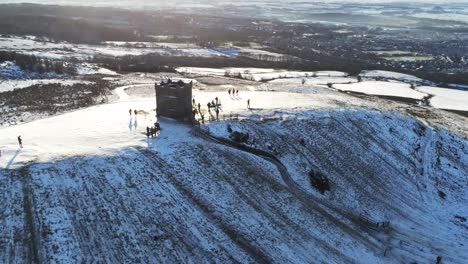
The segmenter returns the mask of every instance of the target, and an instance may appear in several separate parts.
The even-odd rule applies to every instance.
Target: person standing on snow
[[[231,94],[231,89],[229,89],[228,91],[229,97]]]
[[[250,99],[248,99],[247,102],[247,108],[250,109]]]
[[[147,138],[149,138],[150,134],[150,129],[147,125],[146,132]]]
[[[132,109],[129,109],[129,114],[131,117],[132,113]]]
[[[198,111],[201,115],[201,105],[202,104],[198,103]]]
[[[18,141],[20,148],[23,148],[21,136],[22,135],[18,136]]]
[[[137,116],[138,112],[135,108],[134,113],[134,115]]]

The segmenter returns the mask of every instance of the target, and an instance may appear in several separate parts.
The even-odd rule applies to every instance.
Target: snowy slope
[[[4,92],[11,91],[16,89],[20,89],[28,87],[35,85],[46,84],[60,84],[66,86],[70,86],[78,83],[89,84],[92,82],[79,80],[61,79],[33,79],[31,80],[0,80],[0,92]]]
[[[154,120],[154,98],[139,98],[126,94],[128,86],[118,88],[119,101],[7,128],[0,129],[0,202],[3,206],[0,210],[0,262],[134,262],[157,263],[203,262],[348,263],[432,263],[439,254],[449,263],[460,263],[467,258],[465,242],[468,236],[466,223],[459,219],[468,217],[468,212],[463,205],[467,202],[468,143],[466,139],[441,128],[431,128],[406,115],[378,111],[379,101],[369,102],[322,88],[310,88],[311,94],[282,92],[240,91],[239,97],[230,97],[227,92],[194,92],[195,99],[203,105],[217,97],[223,104],[222,114],[239,113],[245,120],[231,123],[235,129],[251,133],[257,148],[276,153],[294,179],[310,195],[305,197],[289,187],[273,164],[256,156],[200,138],[191,133],[191,126],[168,119],[161,119],[162,133],[157,139],[146,139],[143,132]],[[331,179],[332,191],[323,197],[311,187],[305,175],[312,166],[319,168]],[[376,221],[391,221],[391,229],[387,232],[373,229],[358,219],[361,213]],[[210,132],[227,137],[226,122],[208,124]],[[129,116],[128,109],[145,110],[148,115]],[[15,138],[22,134],[25,148],[19,150]],[[451,120],[466,130],[465,118]],[[264,116],[277,116],[277,121],[261,122]],[[246,99],[251,99],[252,110],[246,109]],[[440,190],[447,196],[441,199]]]
[[[55,78],[63,76],[52,72],[40,73],[31,71],[23,70],[15,63],[10,61],[7,61],[0,63],[0,80],[11,79],[22,79],[45,78]]]
[[[233,130],[247,132],[254,138],[256,147],[275,153],[287,167],[295,181],[318,201],[338,210],[355,215],[363,214],[376,221],[390,221],[393,230],[379,237],[388,255],[402,263],[420,262],[431,263],[438,254],[450,263],[462,263],[467,258],[466,243],[468,236],[466,218],[468,211],[464,205],[468,203],[468,166],[468,141],[443,129],[428,127],[411,118],[394,114],[375,111],[345,111],[336,112],[321,111],[301,114],[299,119],[286,120],[282,122],[272,121],[266,123],[248,121],[231,123]],[[331,180],[331,192],[323,196],[312,187],[307,175],[311,168],[319,170]],[[209,127],[211,131],[221,136],[227,137],[226,124],[217,123]]]
[[[82,75],[89,75],[96,74],[107,75],[111,75],[113,76],[118,75],[117,73],[111,70],[105,68],[99,67],[95,65],[88,63],[80,63],[82,64],[78,64],[75,66],[77,74]]]

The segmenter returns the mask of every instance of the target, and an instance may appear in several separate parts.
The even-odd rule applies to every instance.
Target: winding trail
[[[130,101],[130,97],[127,92],[125,92],[126,89],[134,87],[147,86],[153,84],[151,83],[146,83],[142,84],[138,84],[122,86],[118,87],[114,90],[115,92],[119,97],[118,102],[121,102]]]
[[[306,204],[326,218],[333,222],[343,230],[365,242],[368,247],[374,249],[377,253],[385,247],[379,240],[375,238],[368,232],[369,237],[358,231],[350,225],[357,226],[367,225],[365,231],[371,231],[369,227],[375,223],[363,223],[358,216],[332,205],[326,201],[318,199],[304,189],[295,181],[289,173],[286,167],[274,154],[235,142],[225,138],[214,136],[210,132],[194,126],[193,130],[194,134],[212,142],[249,153],[264,159],[274,164],[277,168],[284,182],[293,194]]]

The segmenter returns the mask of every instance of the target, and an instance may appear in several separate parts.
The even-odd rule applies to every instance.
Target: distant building
[[[157,107],[156,110],[157,115],[159,115],[180,120],[184,120],[187,121],[191,119],[192,115],[192,92],[193,82],[187,83],[181,81],[174,82],[170,78],[167,82],[162,81],[155,84],[156,98]]]

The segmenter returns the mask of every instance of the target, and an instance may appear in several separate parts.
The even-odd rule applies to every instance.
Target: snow
[[[267,82],[270,84],[278,85],[279,84],[283,85],[287,84],[292,85],[327,85],[328,83],[337,84],[344,84],[357,82],[357,79],[352,77],[329,77],[322,76],[318,77],[314,77],[294,78],[289,78],[277,79]]]
[[[81,59],[86,59],[96,55],[111,56],[116,57],[130,55],[137,56],[155,53],[164,55],[181,56],[214,57],[218,56],[227,57],[235,57],[243,54],[250,56],[266,55],[279,58],[285,56],[282,54],[274,53],[261,50],[239,48],[235,47],[229,48],[203,48],[193,44],[175,43],[161,43],[139,42],[105,42],[101,45],[72,44],[66,42],[56,43],[40,41],[30,38],[13,37],[9,38],[0,37],[0,50],[14,51],[26,54],[33,54],[40,57],[44,57],[52,59],[64,59],[68,57],[73,57]]]
[[[408,98],[421,100],[428,95],[426,93],[420,92],[410,88],[409,84],[398,82],[369,81],[358,82],[360,83],[346,84],[337,84],[332,87],[342,91],[346,91],[362,93],[371,95],[390,96],[395,97]]]
[[[468,111],[468,91],[459,90],[443,88],[434,87],[426,86],[417,87],[417,90],[434,96],[430,99],[430,103],[432,107],[443,109],[451,110]]]
[[[223,76],[228,72],[232,74],[243,73],[247,71],[251,73],[270,73],[275,71],[274,69],[262,68],[212,68],[190,67],[178,67],[180,68],[176,68],[176,71],[180,73],[194,74],[203,75],[208,75]]]
[[[133,55],[135,56],[155,53],[178,56],[226,56],[213,50],[201,49],[181,49],[159,48],[130,48],[119,46],[94,45],[62,43],[40,42],[30,39],[24,39],[17,37],[12,38],[0,38],[0,50],[14,51],[26,54],[33,54],[37,56],[50,58],[51,59],[63,59],[67,57],[73,57],[82,59],[86,59],[95,55],[114,56],[120,56]]]
[[[241,47],[233,46],[224,47],[208,48],[204,48],[194,43],[179,43],[157,42],[131,42],[107,41],[104,43],[111,46],[124,47],[129,47],[142,49],[147,48],[160,49],[164,49],[177,50],[187,52],[194,55],[198,54],[200,56],[226,56],[233,57],[242,55],[245,56],[253,56],[264,55],[276,58],[280,58],[286,56],[282,54],[257,49]]]
[[[104,75],[109,75],[114,76],[119,75],[119,74],[111,70],[88,63],[83,63],[76,65],[76,68],[77,74],[82,75],[91,75],[95,74]]]
[[[456,259],[447,260],[451,257],[466,259],[463,241],[467,239],[466,227],[453,220],[454,215],[467,215],[468,210],[460,206],[467,201],[467,190],[463,187],[467,182],[464,162],[468,161],[468,141],[443,129],[425,126],[413,118],[398,114],[376,110],[360,109],[353,110],[342,109],[338,111],[323,111],[303,112],[300,116],[304,117],[286,121],[259,122],[255,121],[229,122],[234,130],[247,133],[255,139],[255,147],[275,153],[285,165],[293,178],[300,186],[323,203],[330,203],[339,208],[348,212],[360,212],[377,221],[388,219],[393,230],[399,233],[404,232],[403,236],[389,236],[398,241],[388,241],[387,248],[391,259],[398,255],[402,258],[397,262],[411,262],[417,259],[433,259],[439,254],[448,262],[459,263]],[[318,168],[331,181],[332,191],[323,197],[310,185],[310,179],[306,176],[312,167]],[[227,137],[226,123],[215,123],[210,126],[210,130],[217,135]],[[452,197],[445,200],[439,197],[439,190]],[[436,251],[427,249],[436,244],[440,245]],[[368,261],[360,259],[360,263]]]
[[[57,83],[61,84],[65,86],[69,86],[74,84],[81,83],[89,84],[91,82],[66,78],[65,79],[65,75],[61,75],[54,73],[40,73],[27,71],[23,70],[17,65],[13,62],[6,62],[0,63],[0,92],[5,92],[28,87],[35,85]],[[105,72],[105,69],[98,69],[97,71]]]
[[[349,262],[372,263],[431,262],[438,253],[447,261],[457,262],[467,257],[458,242],[467,238],[465,228],[450,221],[454,214],[466,216],[466,179],[462,178],[468,158],[461,145],[468,147],[467,141],[441,129],[423,128],[415,118],[365,108],[342,107],[368,103],[325,88],[308,86],[313,94],[292,93],[285,89],[280,91],[239,91],[239,96],[233,97],[225,91],[214,92],[194,90],[194,97],[206,113],[206,103],[218,97],[222,104],[222,115],[240,114],[242,121],[213,122],[207,125],[212,133],[227,137],[226,122],[232,123],[235,130],[247,132],[256,139],[255,147],[276,153],[294,179],[310,196],[300,196],[284,181],[275,166],[267,160],[193,136],[190,125],[160,117],[162,129],[160,137],[146,140],[145,128],[154,122],[154,97],[140,98],[126,92],[149,84],[136,84],[117,88],[118,101],[6,128],[0,129],[0,167],[0,200],[2,207],[0,230],[5,241],[0,248],[7,258],[23,259],[19,244],[10,243],[18,236],[28,235],[12,232],[18,228],[23,231],[29,201],[34,201],[30,208],[41,242],[37,246],[42,261],[73,262],[108,260],[136,262],[182,262],[188,259],[198,262],[222,261],[255,262],[260,260],[304,262],[319,261],[338,263]],[[332,181],[333,192],[322,197],[308,184],[307,169],[312,165],[318,165]],[[377,221],[390,220],[393,232],[387,233],[375,231],[352,221],[359,213],[367,213]],[[436,188],[442,188],[449,194],[445,202],[440,202]],[[128,109],[144,110],[148,113],[129,116]],[[19,150],[16,141],[17,135],[22,135],[24,148]],[[442,142],[440,153],[436,151],[436,142]],[[277,116],[279,120],[265,121],[269,116]],[[246,99],[251,99],[251,109],[246,108]],[[297,142],[301,138],[305,139],[305,147]],[[439,154],[441,166],[435,165]],[[24,172],[30,177],[17,177]],[[383,258],[383,252],[388,249],[388,255]],[[447,152],[452,145],[457,149]]]
[[[32,80],[0,80],[0,93],[3,92],[11,91],[17,89],[21,89],[29,87],[34,85],[51,84],[60,84],[65,86],[69,86],[80,83],[86,84],[90,84],[93,82],[79,80],[63,79],[34,79]]]
[[[468,14],[458,13],[451,13],[445,12],[441,14],[431,13],[420,12],[420,13],[411,14],[412,17],[423,18],[434,19],[436,20],[453,21],[465,23],[468,23]]]
[[[374,70],[370,71],[363,71],[360,75],[360,76],[368,78],[381,78],[390,79],[408,82],[423,82],[423,80],[419,78],[412,75],[404,74],[396,72],[385,71],[377,70]]]
[[[0,63],[0,92],[4,92],[28,87],[33,85],[57,83],[67,86],[79,83],[88,84],[92,82],[71,79],[66,77],[66,75],[61,75],[54,73],[44,73],[32,72],[22,69],[13,62],[6,62]],[[115,76],[119,74],[115,72],[89,63],[83,63],[75,65],[78,75],[90,75],[94,74]]]
[[[134,86],[127,86],[116,89],[121,98],[119,103],[101,105],[57,116],[7,128],[0,129],[0,145],[5,146],[8,153],[13,154],[17,148],[16,137],[22,134],[25,147],[9,168],[13,168],[16,164],[35,160],[43,162],[49,161],[59,157],[81,155],[90,155],[98,153],[106,153],[129,146],[148,146],[143,136],[144,128],[154,122],[153,115],[150,111],[154,108],[154,98],[134,100],[125,93],[126,89]],[[279,108],[291,108],[298,109],[311,107],[312,96],[305,96],[298,94],[294,94],[267,92],[241,92],[239,98],[234,99],[228,96],[227,92],[203,93],[194,92],[195,100],[204,102],[203,108],[206,108],[206,103],[218,97],[221,101],[226,112],[220,114],[227,114],[231,112],[251,113],[246,107],[246,98],[251,98],[252,111],[261,110],[271,110]],[[135,119],[128,116],[128,109],[143,109],[148,112],[148,116],[139,116]],[[163,127],[168,123],[168,130],[182,129],[182,131],[189,131],[185,126],[163,120]],[[0,162],[4,167],[11,155],[5,155],[0,158]],[[187,141],[194,140],[190,137],[186,137]]]
[[[459,89],[468,90],[468,85],[456,84],[448,84],[448,86],[452,88]]]
[[[236,47],[234,46],[238,52],[239,55],[245,55],[247,56],[252,55],[256,56],[258,55],[262,55],[279,58],[284,57],[286,56],[283,54],[276,53],[262,50],[248,48],[242,47]]]
[[[13,79],[22,79],[45,78],[54,78],[63,77],[63,75],[55,74],[57,73],[51,72],[39,73],[21,69],[16,63],[8,61],[7,61],[0,63],[0,80]]]
[[[349,74],[343,72],[331,71],[306,72],[304,71],[293,71],[277,69],[265,68],[225,68],[221,69],[189,67],[181,67],[176,69],[177,72],[182,73],[212,76],[223,76],[236,77],[240,76],[244,79],[255,81],[268,81],[277,79],[282,78],[302,78],[314,76],[323,77],[345,77]]]

